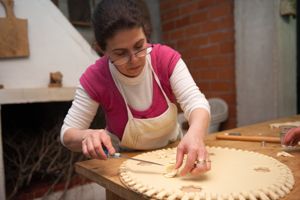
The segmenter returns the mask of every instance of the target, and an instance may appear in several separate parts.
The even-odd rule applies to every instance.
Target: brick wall
[[[162,42],[174,48],[180,52],[200,90],[205,94],[207,98],[215,97],[219,97],[223,99],[228,103],[229,109],[229,119],[222,125],[221,129],[236,128],[236,89],[235,85],[234,48],[234,29],[233,0],[161,0],[160,5],[162,32]]]

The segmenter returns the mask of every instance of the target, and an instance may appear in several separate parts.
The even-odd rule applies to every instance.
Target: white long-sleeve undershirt
[[[177,63],[170,78],[171,87],[176,99],[184,113],[186,119],[188,119],[192,111],[197,108],[205,108],[210,114],[210,108],[208,102],[203,93],[202,94],[194,81],[186,65],[181,58]],[[110,63],[110,71],[122,82],[122,86],[126,96],[127,103],[133,108],[137,110],[144,110],[149,107],[152,103],[153,88],[152,87],[152,76],[151,69],[145,66],[145,68],[139,76],[133,79],[131,78],[127,78],[119,73],[118,71],[111,67]],[[90,97],[80,84],[76,90],[74,99],[66,117],[65,117],[60,136],[63,144],[63,135],[68,128],[87,129],[93,120],[99,107],[99,103],[90,98]]]

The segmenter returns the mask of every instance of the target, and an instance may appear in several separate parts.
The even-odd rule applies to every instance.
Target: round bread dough
[[[235,149],[216,147],[207,147],[210,157],[212,167],[209,172],[196,176],[189,175],[183,176],[175,175],[174,177],[166,176],[166,168],[169,170],[168,166],[175,163],[176,157],[176,148],[163,149],[140,154],[134,158],[152,161],[165,165],[161,166],[143,163],[132,160],[128,160],[122,163],[120,167],[120,179],[130,189],[154,199],[196,199],[205,200],[216,199],[220,200],[235,199],[240,200],[244,199],[259,200],[274,200],[284,197],[293,188],[294,182],[294,178],[292,172],[287,166],[275,159],[269,156],[254,152]],[[171,170],[170,173],[174,172]]]

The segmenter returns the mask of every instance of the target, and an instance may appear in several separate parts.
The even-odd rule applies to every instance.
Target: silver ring
[[[195,165],[199,165],[197,164],[201,165],[206,163],[210,163],[212,161],[208,159],[204,160],[202,159],[198,159],[195,161]]]
[[[200,164],[201,165],[206,163],[206,161],[202,159],[197,159],[195,162],[196,165]]]

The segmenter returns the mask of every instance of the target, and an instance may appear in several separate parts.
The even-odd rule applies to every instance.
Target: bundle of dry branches
[[[33,181],[50,180],[50,186],[48,190],[44,195],[44,198],[53,191],[55,185],[61,181],[65,182],[64,190],[60,198],[63,199],[69,186],[71,179],[75,175],[73,166],[75,162],[80,161],[84,159],[83,155],[79,153],[73,153],[61,145],[59,138],[60,126],[56,126],[49,131],[43,131],[40,133],[26,133],[26,134],[18,132],[8,134],[11,136],[4,139],[4,156],[6,180],[7,188],[11,188],[7,192],[7,199],[13,199],[19,190],[30,185]]]

